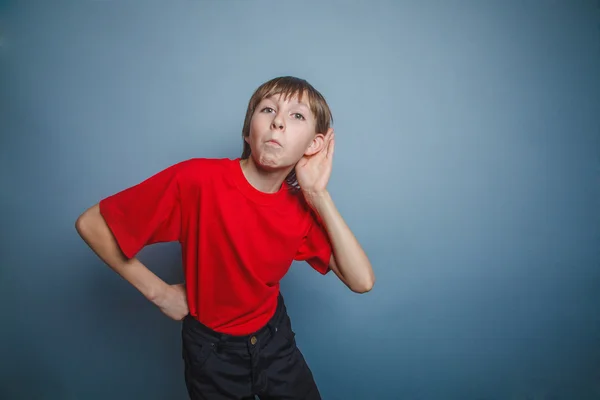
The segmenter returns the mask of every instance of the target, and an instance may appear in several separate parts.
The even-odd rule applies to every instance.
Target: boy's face
[[[299,102],[297,97],[290,97],[285,101],[283,96],[277,94],[269,98],[263,99],[257,106],[252,117],[249,136],[244,138],[251,148],[251,156],[260,166],[270,169],[286,168],[294,165],[305,155],[311,155],[319,151],[324,142],[324,135],[315,133],[316,121],[306,100],[307,96],[303,96],[303,101]]]

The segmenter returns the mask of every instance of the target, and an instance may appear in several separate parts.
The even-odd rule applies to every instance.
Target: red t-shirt
[[[246,180],[238,159],[213,159],[197,158],[175,164],[140,183],[104,199],[99,203],[101,212],[126,257],[132,258],[145,246],[153,243],[175,241],[180,242],[189,309],[191,315],[213,330],[232,335],[245,335],[256,331],[265,325],[275,312],[280,281],[287,272],[293,260],[304,260],[322,274],[327,274],[332,249],[326,232],[300,194],[289,191],[285,182],[278,192],[270,194],[259,191]]]

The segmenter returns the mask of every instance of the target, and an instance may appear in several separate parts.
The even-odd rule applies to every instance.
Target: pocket
[[[184,330],[182,333],[182,357],[188,367],[195,371],[200,371],[204,366],[214,351],[214,343],[199,335],[194,335],[193,332],[188,332]]]
[[[292,328],[291,323],[290,317],[286,317],[282,324],[280,324],[280,330],[286,338],[291,344],[295,344],[295,337],[296,335]]]
[[[184,343],[182,347],[182,356],[185,362],[185,364],[193,370],[197,372],[203,368],[210,356],[213,352],[213,344],[206,344],[189,346]]]

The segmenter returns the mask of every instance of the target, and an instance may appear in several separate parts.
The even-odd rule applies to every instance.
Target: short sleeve
[[[124,255],[128,258],[132,258],[146,245],[162,242],[178,241],[180,237],[181,223],[181,212],[178,176],[181,169],[182,162],[161,171],[140,183],[108,197],[100,201],[99,205],[101,214],[106,221]]]
[[[330,271],[329,265],[332,252],[332,249],[328,235],[325,229],[318,219],[311,212],[310,222],[310,226],[298,250],[294,260],[299,261],[305,261],[315,270],[324,275]]]

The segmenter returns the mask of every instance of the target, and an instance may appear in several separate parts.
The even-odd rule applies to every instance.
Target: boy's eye
[[[303,120],[305,119],[303,115],[299,113],[295,113],[294,116],[297,119]]]
[[[269,113],[275,111],[270,107],[266,107],[262,109],[262,112],[266,112]]]

